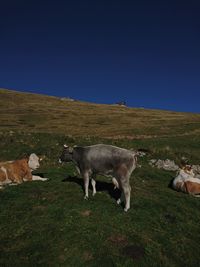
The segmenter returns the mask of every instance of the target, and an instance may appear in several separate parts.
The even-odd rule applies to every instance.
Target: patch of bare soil
[[[114,244],[114,245],[121,246],[126,246],[128,245],[128,241],[126,237],[127,236],[119,235],[111,235],[108,239],[108,241]]]
[[[132,258],[134,260],[139,260],[143,258],[145,254],[145,250],[144,247],[137,245],[129,245],[131,246],[127,246],[122,249],[122,254],[125,256]]]
[[[83,217],[87,217],[91,215],[92,211],[90,210],[87,210],[83,211],[80,213]]]
[[[82,256],[84,261],[88,261],[93,260],[94,257],[93,257],[92,253],[88,251],[84,251],[83,256]]]

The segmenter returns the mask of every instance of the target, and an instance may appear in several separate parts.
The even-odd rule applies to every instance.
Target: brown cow
[[[32,175],[32,171],[33,171],[39,168],[40,164],[39,163],[39,157],[35,154],[33,153],[27,158],[22,159],[13,161],[1,162],[0,163],[0,189],[4,185],[13,183],[18,184],[19,184],[25,181],[29,181],[38,180],[45,181],[48,179],[46,178],[42,178],[38,176]]]

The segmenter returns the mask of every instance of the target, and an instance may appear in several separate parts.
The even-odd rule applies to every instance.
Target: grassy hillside
[[[34,152],[45,157],[38,172],[51,180],[45,182],[28,182],[18,186],[9,186],[0,192],[0,266],[11,267],[31,266],[54,267],[60,266],[67,267],[91,266],[142,267],[160,266],[169,267],[187,267],[200,266],[199,221],[200,199],[175,191],[168,187],[171,180],[177,173],[152,168],[148,163],[149,159],[154,158],[173,159],[176,163],[180,163],[182,156],[186,157],[191,163],[200,164],[200,115],[153,110],[136,109],[107,105],[99,105],[80,102],[73,102],[53,97],[22,93],[4,90],[0,90],[1,129],[0,134],[0,161],[18,158],[23,154]],[[123,206],[117,206],[115,200],[119,191],[114,191],[110,180],[101,176],[97,176],[97,195],[92,197],[87,201],[83,201],[83,180],[78,177],[73,164],[58,165],[58,160],[63,143],[83,145],[94,144],[98,142],[112,144],[127,148],[145,148],[150,150],[150,154],[137,160],[139,165],[131,176],[131,210],[127,213],[123,213]]]
[[[160,136],[177,135],[187,135],[193,133],[200,134],[200,114],[184,113],[180,113],[167,111],[130,108],[112,105],[106,105],[94,104],[76,101],[64,100],[59,98],[27,93],[19,93],[19,92],[0,89],[0,108],[1,112],[0,121],[0,129],[5,130],[18,130],[32,132],[41,132],[62,133],[75,136],[96,136],[118,138],[148,138]]]

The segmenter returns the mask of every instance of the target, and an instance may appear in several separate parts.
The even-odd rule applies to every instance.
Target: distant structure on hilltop
[[[126,102],[124,101],[119,101],[121,102],[117,102],[116,105],[122,106],[126,106]]]
[[[69,97],[64,97],[59,99],[62,101],[75,101],[75,100]]]

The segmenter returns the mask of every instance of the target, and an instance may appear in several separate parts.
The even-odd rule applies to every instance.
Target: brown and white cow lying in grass
[[[40,164],[39,163],[39,158],[36,154],[32,153],[29,157],[23,159],[11,161],[4,162],[0,162],[0,189],[4,186],[2,185],[11,184],[19,184],[26,181],[34,181],[36,180],[45,181],[48,179],[46,178],[42,178],[39,176],[32,175],[32,171],[33,171],[39,168]]]
[[[195,175],[192,169],[192,166],[190,165],[185,165],[184,167],[180,169],[178,176],[173,180],[172,185],[173,188],[178,191],[183,191],[181,192],[187,193],[196,197],[200,197],[200,180],[199,178],[195,178]]]

